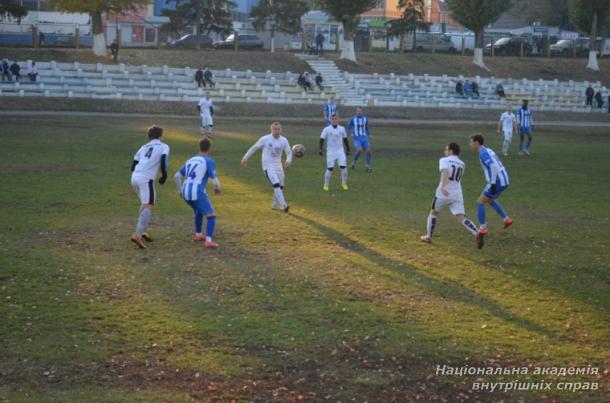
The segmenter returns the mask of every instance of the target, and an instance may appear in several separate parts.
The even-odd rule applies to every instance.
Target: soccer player
[[[504,156],[507,156],[512,139],[513,131],[516,131],[517,125],[517,121],[516,117],[512,111],[512,106],[509,104],[507,104],[506,110],[501,116],[497,126],[497,130],[500,135],[501,133],[501,127],[504,138],[502,149]]]
[[[241,161],[242,166],[247,167],[247,161],[257,150],[262,149],[262,166],[266,177],[274,188],[274,200],[272,206],[272,210],[280,210],[288,213],[289,207],[285,200],[283,192],[285,180],[285,175],[282,166],[282,155],[286,152],[286,159],[283,165],[286,168],[290,167],[292,160],[292,152],[288,141],[282,134],[282,128],[280,122],[275,122],[270,125],[271,133],[260,138],[246,153]]]
[[[216,221],[216,216],[213,208],[206,191],[206,187],[209,179],[211,179],[214,189],[214,193],[218,195],[221,191],[220,183],[216,173],[215,163],[213,159],[208,156],[212,145],[211,140],[207,138],[202,138],[199,143],[199,154],[188,160],[176,173],[174,177],[174,181],[181,196],[185,201],[193,210],[195,214],[195,235],[192,242],[204,241],[204,247],[208,249],[213,249],[218,247],[217,243],[213,242],[212,238],[214,233]],[[202,233],[203,219],[204,215],[207,218],[205,238]]]
[[[482,192],[477,201],[477,212],[480,228],[477,237],[479,241],[488,234],[485,204],[489,204],[500,216],[503,220],[505,229],[511,226],[513,222],[501,206],[496,200],[509,186],[509,179],[508,174],[502,163],[493,150],[484,146],[484,137],[478,133],[469,137],[469,145],[472,150],[478,152],[481,165],[488,184]]]
[[[465,217],[465,213],[463,199],[463,195],[460,181],[464,174],[465,164],[459,157],[460,152],[460,148],[458,144],[452,142],[445,147],[444,154],[446,156],[439,160],[439,169],[441,173],[440,183],[437,188],[427,220],[427,230],[426,235],[421,236],[421,241],[427,243],[431,243],[434,229],[436,225],[438,213],[447,205],[451,212],[466,230],[470,232],[477,240],[477,246],[480,250],[484,245],[484,238],[477,236],[478,232],[477,228],[473,222]]]
[[[533,120],[532,116],[533,112],[528,106],[528,100],[524,99],[522,102],[522,107],[518,110],[517,115],[517,120],[519,125],[520,141],[519,151],[519,155],[530,155],[529,149],[532,141]],[[524,137],[527,136],[528,138],[527,144],[524,144]]]
[[[322,157],[324,154],[323,148],[325,139],[327,142],[327,168],[325,172],[323,190],[328,192],[330,180],[336,162],[341,171],[342,190],[348,190],[347,180],[348,176],[346,161],[346,154],[349,155],[349,145],[346,132],[344,127],[338,124],[339,118],[336,114],[331,116],[331,125],[324,128],[320,137],[320,148],[319,153]]]
[[[334,96],[331,96],[328,101],[324,106],[323,112],[325,121],[325,126],[330,126],[331,122],[331,117],[336,114],[337,114],[337,105],[336,105]]]
[[[353,160],[351,164],[351,169],[355,169],[356,162],[362,153],[365,153],[366,169],[368,173],[372,172],[371,164],[372,158],[369,139],[370,133],[368,122],[368,117],[363,115],[363,110],[361,107],[357,107],[356,111],[356,115],[351,118],[348,125],[348,131],[353,138],[354,143],[354,147],[356,150]]]
[[[135,233],[131,236],[131,241],[137,245],[140,249],[146,249],[143,240],[150,242],[152,241],[150,236],[146,231],[149,226],[153,208],[156,201],[156,195],[154,185],[154,181],[160,167],[162,175],[159,179],[159,184],[164,184],[167,178],[167,173],[169,153],[169,146],[162,142],[163,130],[160,126],[151,126],[148,130],[147,134],[150,141],[141,147],[135,155],[131,169],[132,173],[131,180],[131,185],[140,198],[141,204]]]
[[[212,100],[211,100],[209,91],[206,91],[204,97],[201,98],[197,106],[197,108],[200,114],[200,131],[201,135],[205,135],[207,130],[207,135],[212,138],[213,134],[213,126],[214,128],[213,119],[214,109]]]

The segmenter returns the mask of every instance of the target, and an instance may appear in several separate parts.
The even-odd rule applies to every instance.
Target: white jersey
[[[505,133],[512,133],[514,126],[515,123],[517,119],[514,113],[510,112],[505,112],[501,115],[500,120],[501,123],[502,121],[502,126],[504,134]]]
[[[325,127],[322,132],[320,138],[327,141],[327,154],[337,154],[344,153],[344,148],[343,139],[347,138],[347,134],[344,127],[338,124],[336,128],[331,125]]]
[[[163,143],[158,139],[153,139],[153,140],[141,147],[134,156],[134,160],[138,162],[132,174],[132,179],[134,178],[150,180],[154,180],[160,167],[162,154],[166,156],[166,164],[168,161],[170,149],[168,145]]]
[[[211,111],[213,107],[213,102],[211,99],[207,99],[204,97],[202,97],[199,102],[198,104],[200,108],[200,112],[201,116],[207,116],[211,117],[212,116],[212,112]]]
[[[448,199],[458,201],[463,201],[463,195],[460,181],[464,173],[465,167],[464,163],[458,156],[453,155],[439,159],[439,171],[448,170],[448,182],[445,188],[445,190],[449,192],[449,196],[445,196],[441,191],[441,183],[437,188],[436,193],[436,197],[440,199]]]
[[[243,159],[248,160],[256,150],[262,149],[262,164],[263,170],[273,170],[278,168],[282,169],[282,153],[285,152],[287,156],[287,160],[290,164],[292,161],[292,152],[288,140],[284,137],[280,135],[277,139],[270,134],[263,136],[250,148],[244,156]]]

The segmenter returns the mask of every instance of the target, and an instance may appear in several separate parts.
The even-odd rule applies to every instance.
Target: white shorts
[[[346,161],[346,156],[345,152],[333,152],[331,153],[327,153],[327,168],[334,168],[336,162],[340,167],[342,166],[345,167],[347,166]]]
[[[134,190],[141,200],[141,204],[147,204],[154,205],[156,201],[156,194],[154,186],[154,181],[143,178],[132,178],[131,184]]]
[[[443,198],[434,197],[432,204],[431,209],[437,211],[437,212],[441,211],[444,207],[448,206],[450,210],[453,215],[465,214],[464,204],[463,201]]]
[[[282,168],[265,168],[264,171],[266,177],[272,185],[278,184],[279,183],[283,188],[284,184],[285,176],[284,172]]]
[[[201,127],[212,126],[213,126],[213,119],[211,115],[207,114],[205,115],[200,115],[201,119]]]
[[[511,141],[513,136],[513,132],[511,131],[503,131],[505,141]]]

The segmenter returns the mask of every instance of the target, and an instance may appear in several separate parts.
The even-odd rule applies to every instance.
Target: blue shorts
[[[532,128],[530,127],[520,127],[520,135],[528,135],[532,133]]]
[[[186,201],[189,206],[193,209],[195,213],[200,213],[206,215],[214,213],[212,205],[207,196],[208,195],[204,195],[204,197],[193,201]]]
[[[496,190],[493,194],[490,190],[491,186],[489,183],[483,190],[482,193],[484,195],[491,199],[497,199],[502,193],[504,191],[509,187],[507,186],[502,186],[498,184],[496,184],[495,189]]]
[[[359,137],[354,137],[354,146],[356,150],[363,149],[369,149],[370,147],[368,136],[357,136]]]

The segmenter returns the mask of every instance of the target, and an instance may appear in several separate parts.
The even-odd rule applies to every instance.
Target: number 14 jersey
[[[460,181],[463,175],[465,168],[465,163],[457,156],[453,155],[439,159],[439,171],[448,170],[448,183],[444,190],[449,191],[449,196],[445,196],[441,191],[441,183],[437,188],[436,193],[436,197],[440,199],[448,199],[463,202],[463,195]]]

